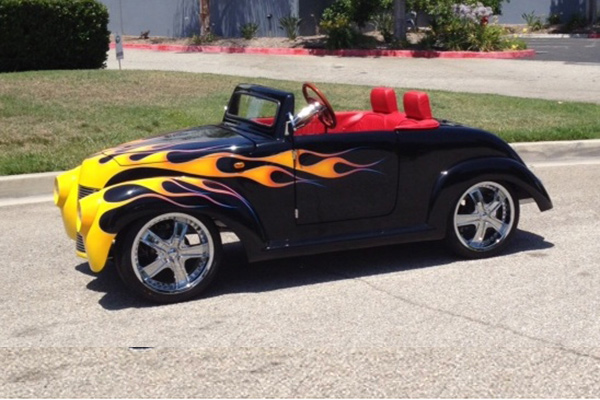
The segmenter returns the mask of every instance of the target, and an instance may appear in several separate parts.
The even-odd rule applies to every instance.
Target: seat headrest
[[[379,113],[389,114],[398,111],[397,99],[394,89],[385,87],[374,88],[371,92],[371,102],[372,108],[374,112]]]
[[[430,103],[427,93],[422,92],[418,91],[410,91],[405,93],[403,98],[404,110],[406,114],[407,118],[411,119],[420,120],[431,119],[432,115]]]

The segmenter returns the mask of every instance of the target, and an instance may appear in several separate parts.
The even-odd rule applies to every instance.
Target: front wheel
[[[117,252],[116,264],[119,274],[125,283],[139,294],[150,300],[161,303],[173,303],[188,300],[197,296],[209,285],[217,273],[221,256],[221,242],[219,233],[211,220],[182,213],[167,213],[136,222],[123,232],[117,236],[116,248]]]
[[[508,243],[516,230],[519,219],[519,203],[510,189],[497,182],[487,181],[477,183],[466,190],[458,199],[453,208],[448,227],[446,240],[450,248],[459,255],[469,258],[483,258],[493,256],[502,251]]]

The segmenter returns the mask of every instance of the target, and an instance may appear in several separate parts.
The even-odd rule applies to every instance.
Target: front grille
[[[83,238],[78,232],[76,239],[76,250],[81,253],[86,253],[85,248],[83,240]]]
[[[80,185],[78,189],[78,200],[79,200],[94,193],[99,190],[83,186]]]

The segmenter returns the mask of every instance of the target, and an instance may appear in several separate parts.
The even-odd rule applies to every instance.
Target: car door
[[[295,192],[296,224],[314,224],[379,217],[391,214],[394,210],[396,203],[398,183],[398,166],[397,137],[394,132],[372,132],[368,133],[335,133],[294,137],[295,171]]]

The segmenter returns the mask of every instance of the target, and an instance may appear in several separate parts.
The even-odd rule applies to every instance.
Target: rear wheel
[[[166,213],[148,219],[140,220],[118,235],[116,246],[117,252],[116,263],[118,272],[126,284],[143,297],[161,303],[171,303],[183,301],[196,297],[209,285],[217,273],[221,256],[221,243],[219,233],[211,220],[182,213]]]
[[[498,182],[484,181],[475,184],[467,189],[456,201],[448,226],[447,236],[446,240],[450,248],[459,255],[469,258],[482,258],[496,255],[503,250],[510,240],[516,230],[519,219],[519,204],[512,191]]]

